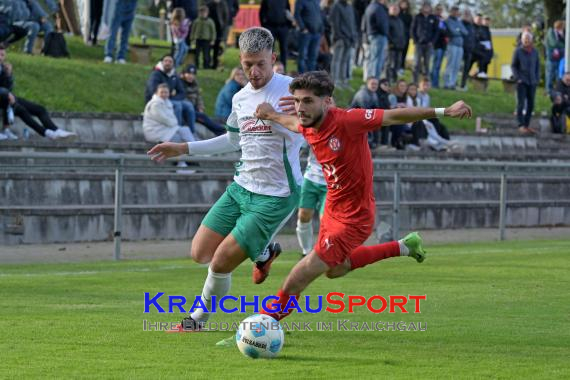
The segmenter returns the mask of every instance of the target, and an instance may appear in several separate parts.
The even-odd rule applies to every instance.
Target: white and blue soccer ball
[[[267,315],[255,314],[242,321],[236,335],[236,343],[241,353],[251,358],[271,358],[276,357],[283,347],[284,341],[284,333],[278,321]]]

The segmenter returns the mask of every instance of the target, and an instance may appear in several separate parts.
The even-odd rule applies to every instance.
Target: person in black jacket
[[[288,18],[288,12],[290,12],[290,5],[288,0],[262,0],[260,8],[259,15],[261,25],[269,30],[272,34],[276,42],[279,41],[280,61],[286,69],[288,54],[288,41],[289,31],[292,25]]]
[[[225,0],[213,0],[207,4],[209,9],[209,16],[214,22],[216,30],[216,38],[213,49],[212,69],[217,69],[219,62],[219,58],[222,53],[222,44],[224,41],[225,32],[226,28],[231,22],[229,9]]]
[[[405,27],[403,22],[399,15],[399,7],[396,3],[389,6],[389,28],[388,41],[389,51],[387,77],[392,84],[397,80],[398,73],[400,69],[401,59],[405,45]]]
[[[514,53],[511,66],[514,78],[517,82],[517,118],[519,126],[519,132],[525,134],[537,132],[529,127],[533,110],[536,90],[537,85],[540,79],[539,65],[539,56],[538,52],[533,45],[533,37],[531,33],[523,32],[521,40],[522,46],[517,48]],[[526,109],[523,115],[523,109],[526,105]]]
[[[358,34],[355,21],[354,8],[345,0],[336,0],[330,11],[329,20],[332,32],[333,54],[331,65],[331,75],[336,87],[345,88],[349,88],[348,81],[348,75],[351,57],[351,50],[356,44],[358,40]]]
[[[490,18],[487,17],[483,18],[482,14],[477,14],[474,20],[475,33],[476,37],[476,45],[474,51],[473,61],[477,61],[479,70],[477,75],[481,77],[487,77],[487,68],[492,59],[494,53],[493,50],[491,33],[489,28]],[[520,39],[517,37],[517,47],[520,47]],[[529,33],[531,29],[529,25],[528,29]],[[524,25],[522,30],[525,30]]]
[[[463,39],[463,73],[461,82],[460,86],[463,91],[466,91],[467,89],[466,85],[469,74],[471,67],[471,62],[473,61],[474,51],[477,43],[476,38],[476,33],[472,15],[469,9],[465,9],[463,13],[462,22],[465,27],[467,31],[467,35]]]
[[[399,16],[402,20],[404,24],[405,40],[404,47],[402,53],[400,68],[400,73],[402,76],[405,69],[406,59],[408,51],[409,46],[409,42],[411,35],[411,26],[413,21],[413,17],[411,13],[410,5],[408,0],[400,0],[399,5],[400,11]]]
[[[439,88],[439,83],[441,67],[446,50],[447,46],[447,27],[445,21],[443,17],[443,6],[439,3],[435,8],[435,15],[438,21],[438,36],[434,44],[434,48],[431,72],[431,83],[434,88]]]
[[[430,60],[432,53],[434,44],[438,36],[438,20],[432,13],[431,3],[425,2],[422,6],[420,13],[414,17],[411,28],[411,32],[415,47],[415,65],[413,75],[413,81],[417,83],[419,78],[420,72],[422,76],[429,75],[430,69]]]
[[[0,43],[10,44],[26,36],[27,32],[25,28],[20,27],[13,24],[13,3],[6,1],[0,1]]]

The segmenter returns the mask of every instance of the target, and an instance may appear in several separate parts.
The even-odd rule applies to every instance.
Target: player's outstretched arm
[[[443,116],[462,119],[465,118],[470,118],[472,115],[472,111],[471,107],[462,101],[458,101],[451,106],[444,109],[443,115],[435,113],[437,109],[416,107],[397,109],[385,110],[382,123],[382,126],[396,125],[410,123],[422,120]]]
[[[185,143],[180,143],[166,142],[155,145],[152,149],[150,149],[147,153],[153,161],[160,163],[171,157],[176,157],[181,155],[188,154],[188,145]]]
[[[279,113],[268,103],[262,103],[257,106],[257,109],[253,116],[263,120],[269,120],[279,124],[288,129],[294,132],[299,133],[298,126],[298,120],[296,116],[291,115],[287,114]]]

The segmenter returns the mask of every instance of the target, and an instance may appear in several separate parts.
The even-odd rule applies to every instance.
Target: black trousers
[[[95,45],[97,42],[97,38],[100,26],[102,16],[103,8],[103,0],[90,0],[90,27],[89,38]]]
[[[518,125],[521,126],[528,127],[530,123],[531,118],[534,107],[535,96],[536,90],[536,85],[531,85],[523,83],[517,83],[517,117]],[[523,116],[523,109],[526,106],[525,114]]]
[[[45,107],[22,98],[16,96],[16,102],[12,105],[15,116],[20,117],[24,123],[33,129],[42,136],[45,136],[46,129],[57,130],[58,128],[53,122],[48,113]],[[8,105],[7,94],[2,94],[0,97],[0,106],[4,112],[4,121],[7,125],[7,120],[6,109]],[[39,123],[33,118],[35,116],[40,120],[41,124]]]
[[[275,42],[279,41],[279,49],[280,53],[279,58],[280,62],[284,65],[285,71],[286,69],[288,54],[288,42],[289,28],[285,26],[281,27],[268,27],[274,38]]]
[[[222,40],[220,39],[216,39],[213,48],[213,59],[211,68],[216,70],[219,64],[219,58],[222,52]]]
[[[399,50],[390,48],[389,51],[388,58],[387,73],[387,77],[390,83],[395,83],[397,79],[397,74],[401,66],[401,57],[403,53],[402,50]]]
[[[472,51],[466,51],[464,48],[463,61],[463,73],[461,83],[461,88],[465,87],[469,74],[469,73],[474,62],[473,59],[473,55]]]
[[[201,53],[203,56],[203,69],[210,69],[211,54],[210,56],[210,40],[196,39],[196,44],[195,63],[196,67],[199,67],[199,58]]]

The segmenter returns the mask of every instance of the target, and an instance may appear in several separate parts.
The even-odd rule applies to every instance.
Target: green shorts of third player
[[[270,196],[253,193],[233,182],[209,211],[202,222],[203,225],[224,236],[231,234],[251,260],[255,261],[257,257],[267,246],[292,215],[297,207],[299,199],[299,189],[297,189],[287,197]]]
[[[302,185],[301,195],[299,204],[299,208],[310,209],[318,210],[321,217],[324,212],[325,201],[327,192],[327,186],[325,185],[319,184],[305,178]]]

